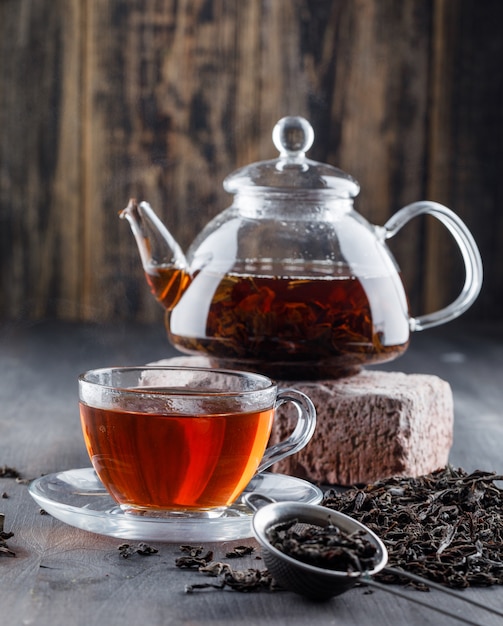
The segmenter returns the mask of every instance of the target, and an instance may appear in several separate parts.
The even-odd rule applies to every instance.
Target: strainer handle
[[[276,503],[276,500],[264,494],[257,492],[251,492],[243,494],[243,500],[246,505],[252,510],[256,512],[266,505]]]
[[[458,599],[459,601],[467,603],[494,614],[503,617],[503,612],[488,606],[476,600],[469,597],[463,596],[457,591],[418,575],[398,567],[386,566],[383,571],[424,585],[443,593]]]
[[[289,437],[285,440],[277,443],[267,448],[257,471],[258,473],[263,471],[279,461],[299,451],[305,447],[310,440],[314,432],[316,424],[316,410],[311,400],[303,393],[295,389],[287,388],[279,391],[276,398],[275,411],[283,404],[290,402],[296,407],[298,418],[295,428]]]
[[[362,583],[372,587],[404,599],[411,602],[430,609],[436,612],[453,618],[459,621],[472,626],[483,626],[479,620],[475,621],[457,612],[449,610],[434,604],[428,600],[422,600],[412,594],[401,591],[386,584],[377,582],[368,576],[363,575],[362,578]],[[482,608],[498,615],[502,614],[500,612],[483,605],[478,605]],[[460,594],[455,594],[457,598],[463,601],[467,601],[466,598],[460,596]],[[431,581],[428,581],[428,585],[431,585]]]

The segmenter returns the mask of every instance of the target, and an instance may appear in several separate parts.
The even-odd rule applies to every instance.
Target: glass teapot
[[[232,205],[213,219],[194,240],[186,255],[147,203],[133,201],[120,213],[130,224],[138,246],[145,274],[153,294],[166,307],[166,327],[171,344],[184,353],[209,356],[211,365],[260,371],[279,379],[294,380],[336,378],[357,372],[364,365],[393,360],[407,349],[410,333],[444,323],[462,314],[476,299],[482,284],[482,265],[478,248],[464,223],[449,209],[437,203],[425,201],[413,203],[396,212],[383,227],[370,225],[353,207],[353,198],[359,193],[359,185],[351,176],[332,166],[312,161],[305,156],[315,137],[310,123],[302,117],[285,117],[275,125],[272,136],[280,157],[246,166],[227,176],[223,187],[235,197]],[[435,216],[448,228],[460,248],[466,271],[464,286],[458,298],[447,307],[424,316],[411,317],[399,271],[386,242],[412,218],[425,213]]]

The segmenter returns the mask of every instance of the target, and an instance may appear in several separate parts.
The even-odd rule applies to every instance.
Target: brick
[[[453,436],[453,400],[449,384],[436,376],[362,370],[358,375],[342,379],[313,382],[299,382],[288,385],[306,393],[312,400],[317,410],[317,425],[313,438],[303,450],[275,465],[273,471],[305,478],[316,483],[344,485],[362,484],[396,475],[417,476],[431,472],[447,464]],[[272,443],[282,439],[291,428],[293,413],[280,406],[271,437]]]

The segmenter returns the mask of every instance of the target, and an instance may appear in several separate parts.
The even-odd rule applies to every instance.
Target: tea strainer
[[[249,507],[255,511],[252,521],[252,527],[255,537],[261,546],[265,565],[275,580],[281,587],[316,601],[323,601],[343,593],[358,584],[368,585],[424,606],[465,623],[480,626],[480,621],[473,621],[466,617],[424,601],[408,593],[375,581],[372,577],[382,571],[423,584],[496,615],[503,617],[503,612],[498,611],[469,598],[462,597],[460,593],[399,568],[388,567],[388,553],[384,544],[378,536],[362,523],[344,514],[319,505],[291,502],[275,502],[266,496],[258,493],[247,494],[244,498]],[[332,526],[349,535],[357,533],[374,547],[373,567],[364,571],[339,571],[309,564],[282,552],[270,539],[276,528],[290,525],[300,533],[308,527],[321,529]]]

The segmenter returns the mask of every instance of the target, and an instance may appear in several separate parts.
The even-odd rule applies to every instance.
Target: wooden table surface
[[[38,626],[105,624],[109,626],[148,626],[232,624],[290,626],[310,623],[343,626],[437,625],[451,626],[460,622],[378,590],[370,593],[360,586],[326,603],[316,604],[288,592],[239,593],[235,591],[204,590],[187,595],[185,585],[208,581],[199,573],[177,569],[173,563],[180,554],[178,544],[148,542],[159,550],[156,555],[122,558],[117,547],[124,541],[79,530],[40,512],[26,485],[11,478],[0,478],[0,513],[5,514],[5,530],[15,533],[6,543],[16,554],[15,558],[0,556],[0,624],[7,626],[34,624]],[[76,378],[80,372],[94,367],[139,364],[174,355],[161,328],[93,325],[75,326],[58,323],[20,324],[4,324],[0,331],[0,465],[16,468],[26,480],[57,471],[89,466],[78,419]],[[442,328],[416,334],[405,356],[381,369],[438,375],[451,384],[455,403],[455,429],[450,463],[470,471],[477,469],[503,472],[503,326],[477,325],[456,321]],[[445,605],[481,624],[503,624],[503,618],[484,614],[475,607],[459,604],[435,591],[424,593],[411,589],[406,593],[420,595],[434,605]],[[464,590],[462,594],[503,609],[503,589],[498,586]],[[253,539],[204,545],[213,549],[217,560],[237,544],[256,545]],[[262,567],[256,557],[246,557],[235,568]]]

